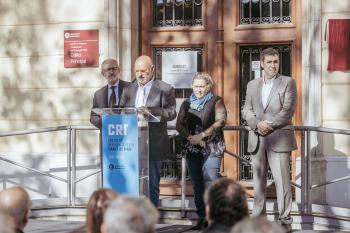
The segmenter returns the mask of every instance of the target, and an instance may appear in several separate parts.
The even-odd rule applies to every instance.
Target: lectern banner
[[[138,128],[137,115],[102,115],[102,172],[103,188],[110,188],[120,193],[138,197],[139,195],[139,169],[138,146]]]

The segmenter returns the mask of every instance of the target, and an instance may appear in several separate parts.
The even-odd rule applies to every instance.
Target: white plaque
[[[252,66],[251,67],[252,71],[256,70],[260,70],[260,61],[252,61]]]
[[[191,83],[193,75],[197,72],[197,51],[162,51],[162,80],[172,85],[176,88],[191,88]]]

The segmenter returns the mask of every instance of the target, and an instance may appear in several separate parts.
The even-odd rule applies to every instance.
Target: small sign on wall
[[[197,72],[197,51],[162,51],[162,80],[172,85],[176,88],[190,88],[193,75]]]
[[[251,68],[254,73],[254,78],[256,79],[261,77],[260,61],[252,61]]]
[[[99,67],[99,31],[95,29],[91,30],[64,30],[64,67],[67,68],[96,67]]]

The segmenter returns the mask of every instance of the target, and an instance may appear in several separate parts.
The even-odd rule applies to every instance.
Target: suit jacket
[[[94,93],[93,101],[93,105],[92,108],[108,108],[108,85],[105,85],[105,86],[101,88]],[[101,129],[101,116],[91,111],[90,116],[90,122],[95,126],[100,129]],[[120,99],[125,88],[131,84],[130,82],[122,81],[124,80],[119,80],[118,89],[118,98],[119,96],[118,107],[120,103]]]
[[[222,224],[217,223],[213,223],[209,225],[208,228],[207,228],[202,232],[205,233],[229,233],[231,228],[231,227],[226,226]]]
[[[269,134],[265,136],[265,140],[269,148],[276,152],[288,152],[297,149],[294,132],[294,128],[292,124],[292,117],[296,109],[297,103],[297,93],[295,81],[289,77],[280,75],[278,74],[274,82],[270,93],[267,102],[265,109],[263,106],[261,96],[263,82],[262,78],[252,80],[247,84],[246,100],[242,112],[242,117],[248,122],[249,127],[253,130],[249,131],[248,142],[248,152],[255,152],[259,145],[259,136],[256,130],[258,122],[262,120],[267,120],[272,121],[272,127],[274,130]]]
[[[154,80],[149,93],[148,97],[146,101],[146,106],[153,115],[160,117],[160,122],[149,122],[149,140],[150,144],[149,149],[149,156],[150,160],[164,160],[170,156],[170,143],[169,138],[167,132],[167,121],[170,121],[176,118],[176,106],[175,93],[174,88],[170,85],[160,80]],[[135,102],[138,85],[137,83],[132,83],[123,93],[120,102],[120,106],[127,107],[135,107]]]

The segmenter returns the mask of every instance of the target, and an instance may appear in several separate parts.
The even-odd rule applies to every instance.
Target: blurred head
[[[272,48],[267,48],[262,51],[260,56],[261,60],[261,67],[263,68],[264,72],[264,77],[268,79],[270,79],[274,77],[278,72],[279,68],[279,55],[278,51]]]
[[[108,84],[113,85],[119,80],[120,72],[120,68],[118,62],[114,59],[109,58],[105,60],[104,60],[101,65],[101,73],[106,79],[108,83]]]
[[[192,87],[194,95],[198,98],[201,98],[207,94],[211,89],[213,85],[213,82],[211,77],[208,73],[202,72],[195,74],[192,79]]]
[[[29,196],[25,189],[21,187],[17,186],[18,187],[13,187],[3,190],[0,194],[0,211],[1,211],[9,216],[13,219],[14,227],[21,230],[25,227],[29,219],[31,206],[31,201]]]
[[[151,203],[148,199],[144,198],[135,198],[123,196],[124,197],[119,197],[114,201],[110,205],[105,213],[104,222],[101,228],[101,233],[155,233],[155,224],[158,222],[159,214],[157,210]]]
[[[243,187],[238,183],[230,179],[226,178],[220,178],[212,183],[206,191],[205,194],[206,213],[207,219],[209,223],[219,223],[230,227],[242,219],[248,216],[248,207],[246,193]]]
[[[3,214],[0,210],[0,232],[3,233],[15,233],[15,229],[14,225],[13,220],[11,217],[4,213]]]
[[[107,208],[112,201],[117,198],[117,193],[110,189],[97,189],[91,196],[88,203],[87,207],[86,224],[86,228],[88,233],[100,233],[100,227],[103,222],[103,220],[104,214]]]
[[[154,66],[152,60],[149,56],[143,55],[139,57],[138,57],[135,62],[134,69],[136,78],[139,84],[140,85],[144,85],[148,83],[149,81],[153,79],[154,70]]]
[[[272,233],[282,233],[286,232],[281,226],[274,222],[268,221],[265,217],[261,216],[263,217],[251,218],[247,218],[238,223],[234,226],[230,232],[231,233],[267,233],[265,232]]]

